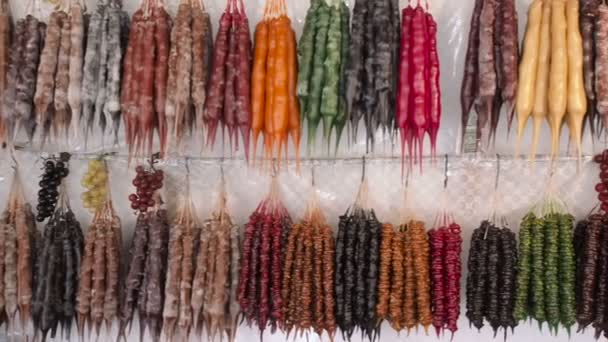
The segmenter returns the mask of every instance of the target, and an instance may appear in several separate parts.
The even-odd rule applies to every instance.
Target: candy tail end
[[[250,155],[249,156],[250,140],[250,127],[247,125],[241,125],[240,128],[245,156],[246,162],[249,163],[249,159]]]

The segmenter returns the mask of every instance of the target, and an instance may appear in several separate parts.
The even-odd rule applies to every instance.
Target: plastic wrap
[[[424,174],[412,176],[409,181],[407,209],[431,226],[438,211],[444,207],[453,212],[456,220],[462,227],[464,240],[462,260],[466,260],[470,235],[483,219],[490,218],[495,208],[498,215],[504,215],[516,232],[520,221],[526,212],[543,198],[549,179],[549,162],[545,159],[538,160],[534,169],[527,161],[513,160],[501,155],[498,193],[493,192],[497,165],[495,159],[476,160],[452,157],[448,159],[448,183],[444,190],[445,170],[443,156],[436,164],[424,163]],[[336,228],[338,218],[354,200],[361,180],[361,158],[337,160],[320,160],[303,163],[301,175],[296,175],[294,162],[289,164],[289,170],[280,174],[281,197],[294,220],[303,215],[311,185],[312,165],[314,165],[315,183],[318,190],[320,204],[330,224]],[[366,160],[366,175],[370,185],[369,199],[381,222],[399,223],[403,206],[404,190],[399,159],[376,158]],[[237,224],[243,225],[267,192],[270,180],[268,172],[250,168],[241,160],[228,159],[223,162],[228,196],[228,209]],[[564,159],[555,164],[553,181],[572,214],[580,219],[587,215],[595,203],[594,187],[597,177],[597,165],[587,158],[577,172],[577,161]],[[124,156],[109,156],[108,163],[113,200],[123,228],[123,248],[127,248],[132,235],[136,216],[129,206],[128,195],[134,191],[131,182],[135,174],[134,165],[128,166]],[[188,161],[191,173],[193,199],[199,219],[210,216],[219,193],[220,163],[218,159],[192,159]],[[88,159],[95,156],[74,155],[71,160],[67,186],[77,218],[85,231],[92,217],[78,199],[83,191],[79,181],[86,171]],[[159,167],[165,171],[166,179],[163,195],[170,213],[175,213],[179,197],[183,193],[186,170],[184,158],[160,163]],[[26,198],[30,201],[35,201],[42,164],[39,154],[30,152],[16,152],[23,175]],[[475,338],[491,338],[491,329],[483,330],[481,334],[470,328],[462,314],[454,341],[469,341]],[[12,169],[10,159],[0,165],[0,201],[5,201],[8,195]],[[516,328],[514,338],[554,338],[540,333],[536,326],[523,324]],[[237,334],[237,340],[247,341],[258,334],[242,325]],[[381,333],[382,341],[398,341],[396,333],[386,324]],[[264,341],[283,341],[284,335],[271,335],[265,332]],[[427,337],[419,330],[417,340],[435,340],[436,337]],[[132,341],[137,339],[137,329],[133,329]],[[560,329],[560,337],[566,339],[566,332]]]
[[[441,88],[443,110],[438,140],[438,154],[459,152],[460,122],[460,90],[471,14],[474,1],[428,0],[429,7],[438,24],[438,45],[441,73]],[[507,136],[506,118],[507,114],[503,108],[496,140],[496,150],[489,153],[513,154],[515,150],[515,132]],[[299,39],[309,2],[305,0],[287,1],[287,10]],[[356,157],[365,152],[365,129],[359,129],[359,135],[355,141],[348,142],[346,138],[342,140],[338,155],[344,157]],[[189,138],[186,153],[193,155],[216,156],[230,156],[230,151],[222,151],[221,144],[217,144],[214,151],[203,149],[203,139],[200,135]],[[105,145],[101,145],[102,140],[97,132],[88,139],[87,151],[113,150],[126,151],[124,133],[121,126],[120,146],[112,146],[110,134],[104,139]],[[376,139],[377,143],[374,156],[396,156],[400,155],[397,140],[378,132]],[[244,2],[252,32],[263,14],[264,0],[248,0]],[[219,17],[225,6],[225,0],[204,0],[205,5],[210,13],[214,36],[217,30]],[[520,42],[524,34],[529,0],[516,0],[519,23]],[[538,150],[539,155],[550,153],[550,132],[547,124],[543,122]],[[84,140],[72,140],[68,145],[46,145],[45,150],[84,150]],[[9,0],[14,19],[26,15],[26,2]],[[521,150],[524,154],[528,152],[532,134],[532,124],[526,127]],[[583,140],[583,154],[591,154],[594,150],[587,130]],[[313,157],[327,157],[326,149],[322,147],[321,132],[318,132],[318,144]],[[131,14],[139,4],[139,0],[123,0],[123,8]],[[171,15],[175,15],[179,0],[166,0],[165,3]],[[52,7],[43,2],[39,16],[45,21]],[[561,151],[566,151],[568,146],[568,134],[562,134]],[[89,12],[95,8],[96,2],[92,0],[86,0]],[[430,151],[429,141],[426,137],[424,151]],[[407,6],[408,0],[400,0],[401,8]],[[355,0],[348,0],[351,10]],[[242,151],[238,151],[234,156],[243,156]],[[303,150],[307,143],[304,139],[301,145]],[[306,140],[306,132],[301,135]],[[19,141],[26,141],[25,136]]]

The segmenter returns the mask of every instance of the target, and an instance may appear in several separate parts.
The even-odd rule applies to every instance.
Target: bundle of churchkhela
[[[382,241],[382,225],[378,220],[373,210],[369,208],[367,203],[368,191],[367,179],[363,179],[355,202],[349,211],[340,218],[336,243],[335,262],[335,313],[337,325],[345,339],[350,339],[356,328],[360,330],[362,335],[373,341],[378,338],[379,328],[376,306],[378,302],[378,279],[380,263],[380,248]]]
[[[468,273],[466,281],[466,316],[471,324],[479,330],[484,326],[484,317],[496,334],[500,328],[506,333],[509,328],[513,329],[518,323],[514,318],[517,265],[517,242],[515,233],[503,223],[501,227],[487,220],[481,222],[480,226],[474,230],[471,238],[469,254],[467,265]]]
[[[297,71],[296,40],[291,21],[287,14],[285,0],[267,0],[263,19],[257,25],[255,31],[253,64],[251,78],[251,93],[253,152],[255,158],[259,133],[263,134],[264,157],[272,159],[275,155],[280,163],[283,152],[287,147],[288,136],[291,136],[295,150],[296,161],[299,161],[300,131],[300,109],[296,95]]]
[[[589,110],[587,89],[592,88],[589,83],[594,76],[588,74],[593,70],[588,66],[594,62],[584,59],[591,58],[593,32],[584,32],[584,39],[581,30],[588,31],[587,18],[581,21],[579,12],[585,9],[578,0],[567,0],[553,1],[535,0],[529,7],[528,21],[519,71],[519,81],[517,90],[518,148],[527,122],[531,115],[534,120],[534,133],[532,142],[531,159],[535,156],[541,124],[546,118],[551,131],[551,156],[556,157],[559,153],[562,129],[564,122],[568,127],[570,140],[577,151],[579,158],[582,154],[581,147],[584,121],[587,113],[594,117],[595,110]],[[598,60],[598,79],[603,76],[599,74],[603,64]],[[602,110],[601,101],[597,107]],[[602,37],[598,31],[598,41]],[[598,85],[603,84],[599,80]]]
[[[367,148],[373,150],[377,130],[381,126],[383,133],[392,133],[395,126],[395,101],[397,94],[397,68],[400,46],[400,31],[399,0],[379,0],[371,1],[357,0],[354,5],[352,19],[349,49],[349,54],[346,66],[346,98],[349,117],[353,135],[353,142],[356,138],[357,129],[363,117],[366,130],[366,142]],[[420,51],[420,55],[425,55],[429,51]],[[422,18],[424,26],[424,13]]]
[[[40,133],[40,145],[44,144],[49,136],[50,130],[54,129],[55,137],[59,133],[63,134],[64,128],[69,126],[67,115],[67,90],[69,83],[70,22],[66,11],[60,6],[53,11],[50,15],[40,59],[40,65],[38,69],[34,98],[34,103],[36,118],[36,126]]]
[[[81,266],[84,238],[79,222],[77,221],[69,203],[65,181],[63,180],[59,190],[59,200],[56,209],[44,228],[41,245],[39,244],[34,278],[35,282],[32,314],[36,334],[42,332],[42,339],[45,340],[50,330],[50,338],[55,338],[58,327],[62,330],[63,338],[69,338],[71,331],[71,326],[76,314],[76,298],[79,280],[79,271]]]
[[[154,131],[158,130],[160,150],[166,151],[167,135],[165,109],[170,48],[170,35],[171,19],[165,8],[163,1],[143,0],[140,6],[132,16],[130,32],[124,59],[122,84],[120,97],[121,111],[125,127],[126,138],[130,156],[137,155],[152,155]]]
[[[87,23],[89,19],[89,15],[84,12],[84,7],[78,0],[71,4],[69,15],[70,19],[69,32],[70,36],[69,49],[68,76],[69,81],[67,90],[68,114],[70,125],[69,131],[73,137],[78,137],[81,130],[80,122],[82,110],[82,91],[83,69],[85,50],[85,31]]]
[[[348,52],[350,20],[350,12],[345,1],[335,1],[313,0],[307,12],[303,32],[298,45],[299,68],[298,72],[297,93],[303,117],[308,121],[308,152],[314,147],[318,125],[323,118],[323,137],[329,149],[331,131],[335,128],[336,136],[336,149],[343,131],[348,121],[348,114],[344,95],[345,83],[345,68]]]
[[[208,130],[207,145],[214,146],[218,124],[222,126],[223,140],[227,129],[230,152],[239,149],[238,137],[240,132],[246,158],[249,157],[249,140],[252,121],[251,102],[251,63],[252,59],[251,42],[248,19],[246,15],[243,0],[228,0],[226,8],[221,16],[214,49],[208,98],[203,112],[201,107],[203,120]]]
[[[2,0],[0,3],[0,99],[2,99],[7,88],[7,78],[9,63],[9,58],[11,42],[11,15],[8,0]],[[5,116],[3,113],[3,106],[0,106],[0,144],[4,144],[6,137],[6,129],[4,121]]]
[[[456,223],[450,214],[442,213],[442,218],[437,222],[437,226],[429,231],[429,235],[431,262],[431,275],[433,319],[433,324],[439,337],[446,329],[451,332],[452,336],[458,330],[457,323],[460,313],[460,293],[461,261],[460,257],[462,246],[461,227]]]
[[[608,7],[603,1],[591,0],[580,0],[580,32],[582,40],[582,49],[583,57],[582,62],[584,82],[584,88],[588,105],[587,108],[586,119],[590,129],[593,138],[595,139],[596,128],[600,125],[605,126],[608,113],[605,100],[604,102],[597,96],[599,91],[603,95],[608,94],[608,78],[601,72],[605,70],[607,64],[602,60],[608,55],[608,51],[601,42],[608,40],[608,30],[604,27],[608,20]],[[603,116],[597,115],[601,109]],[[600,18],[600,7],[603,13]]]
[[[36,89],[36,78],[45,36],[46,24],[42,23],[32,14],[28,14],[25,18],[19,19],[16,23],[9,52],[8,71],[6,78],[6,87],[2,95],[2,112],[6,133],[6,139],[9,144],[13,143],[22,128],[25,132],[30,142],[33,140],[37,122],[34,107],[34,96]]]
[[[21,328],[25,330],[30,322],[32,309],[32,294],[34,261],[36,253],[36,243],[39,237],[36,228],[35,216],[29,203],[25,200],[21,177],[19,170],[15,168],[7,206],[0,218],[0,326],[6,318],[9,330],[14,329],[18,312]]]
[[[576,258],[576,294],[577,312],[576,319],[579,325],[579,329],[584,329],[591,324],[595,330],[595,335],[598,339],[601,335],[608,336],[606,309],[608,305],[608,284],[606,275],[608,274],[608,228],[606,217],[608,206],[608,176],[605,170],[608,169],[608,151],[604,150],[601,154],[595,156],[594,161],[599,164],[600,169],[598,182],[595,187],[598,201],[598,210],[594,210],[583,220],[576,225],[574,232],[574,250]]]
[[[84,56],[84,65],[82,73],[76,76],[81,78],[82,84],[81,93],[74,95],[80,97],[78,102],[81,103],[81,116],[86,142],[88,135],[92,133],[96,120],[99,124],[102,140],[107,127],[111,123],[115,139],[117,140],[121,116],[121,73],[122,59],[125,46],[123,41],[129,29],[128,16],[121,8],[121,0],[111,0],[98,4],[96,9],[91,16],[86,39],[86,46]],[[75,59],[83,53],[79,49],[79,45],[74,53],[74,63],[78,64]]]
[[[591,101],[588,106],[588,120],[591,128],[595,124],[601,123],[603,129],[608,128],[608,101],[605,99],[608,94],[608,13],[608,4],[602,1],[581,0],[581,27],[583,42],[583,65],[585,68],[585,87],[587,98]],[[592,23],[594,32],[589,33]],[[588,83],[595,81],[595,85],[588,85]],[[600,132],[603,130],[599,129],[596,131]],[[594,58],[591,62],[588,60]],[[595,70],[591,69],[595,66]]]
[[[396,332],[407,328],[408,332],[420,325],[422,325],[426,331],[433,322],[431,289],[430,246],[424,223],[411,217],[398,227],[393,227],[390,223],[382,226],[380,250],[380,260],[378,284],[378,300],[376,306],[376,312],[378,320],[387,320]]]
[[[189,174],[187,175],[186,194],[181,200],[177,212],[177,216],[170,227],[168,249],[167,280],[165,288],[165,293],[163,313],[163,329],[165,337],[168,341],[187,339],[193,325],[193,313],[191,304],[192,292],[192,284],[194,276],[194,264],[197,238],[201,230],[196,218],[191,196]]]
[[[240,312],[240,308],[237,296],[237,290],[239,282],[240,253],[240,227],[234,223],[227,210],[226,195],[223,178],[222,179],[218,207],[211,217],[205,221],[201,230],[196,231],[197,235],[193,238],[198,246],[198,251],[195,256],[195,268],[191,303],[195,321],[199,335],[203,327],[207,328],[207,334],[211,341],[224,338],[224,332],[229,341],[234,341]]]
[[[295,337],[311,330],[321,336],[325,331],[329,338],[333,340],[337,327],[335,315],[334,276],[334,266],[335,244],[331,227],[327,223],[320,207],[315,189],[313,189],[306,211],[301,221],[292,226],[287,241],[285,258],[283,263],[282,296],[284,303],[284,310],[285,320],[284,331],[289,335],[293,329]]]
[[[169,238],[169,225],[167,212],[164,207],[160,192],[163,184],[164,173],[154,168],[154,159],[148,168],[141,165],[136,167],[137,177],[132,181],[138,192],[129,196],[132,203],[132,208],[138,212],[134,235],[129,249],[130,255],[126,272],[126,277],[121,288],[119,337],[126,339],[128,333],[127,329],[130,325],[136,309],[138,311],[140,334],[142,339],[147,327],[153,340],[159,342],[162,328],[165,281],[167,273],[167,253]]]
[[[89,329],[95,328],[95,336],[99,336],[101,325],[105,322],[109,333],[118,312],[120,264],[120,253],[122,245],[121,221],[114,209],[109,189],[109,184],[107,176],[107,167],[103,160],[96,159],[89,162],[89,168],[104,176],[105,193],[102,204],[95,207],[93,220],[89,227],[84,239],[84,249],[80,271],[76,307],[78,328],[81,340],[85,334],[85,323],[89,324]]]
[[[470,119],[470,112],[474,104],[477,115],[476,128],[476,151],[484,148],[483,144],[492,144],[496,136],[496,131],[500,116],[502,105],[506,105],[509,129],[513,119],[519,79],[518,70],[519,54],[517,13],[514,0],[476,0],[471,18],[460,97],[462,112],[461,122],[462,136],[463,141]],[[527,53],[538,52],[538,47],[524,45],[524,54],[522,58],[522,68]],[[536,69],[536,64],[527,76],[531,79],[535,79]],[[534,88],[534,84],[529,84],[530,89]]]
[[[168,61],[168,74],[166,78],[167,85],[165,99],[161,96],[156,97],[157,111],[164,111],[166,118],[166,125],[159,122],[159,129],[167,132],[161,132],[161,136],[168,135],[166,139],[174,138],[178,151],[182,146],[182,139],[186,133],[192,133],[198,123],[202,128],[203,111],[207,96],[207,90],[213,42],[210,17],[201,0],[188,1],[182,0],[179,4],[170,38],[171,44]],[[164,148],[171,148],[165,144]],[[158,77],[162,79],[162,73]]]
[[[274,331],[285,326],[285,304],[286,298],[283,297],[282,288],[283,271],[282,267],[286,250],[286,242],[292,225],[290,217],[279,196],[279,184],[275,175],[272,180],[269,194],[259,205],[255,212],[251,215],[245,228],[237,297],[243,317],[249,325],[255,324],[262,334],[268,326]]]
[[[593,320],[587,321],[587,312],[581,307],[587,307],[583,299],[577,311],[575,284],[576,261],[573,243],[573,225],[574,218],[559,206],[548,204],[541,213],[530,212],[523,219],[520,227],[519,238],[519,254],[514,317],[517,322],[530,318],[535,319],[541,328],[543,323],[547,322],[550,331],[556,334],[560,324],[569,331],[577,319],[582,328]],[[591,273],[592,269],[586,269]]]
[[[87,190],[82,193],[81,197],[84,207],[89,210],[90,213],[95,214],[99,209],[105,205],[108,200],[109,189],[108,182],[108,169],[103,157],[99,157],[90,161],[88,164],[88,169],[81,181],[81,185]]]
[[[59,193],[59,187],[61,184],[63,179],[69,174],[69,170],[67,166],[69,159],[69,154],[63,152],[58,159],[53,155],[44,161],[44,171],[39,183],[40,189],[38,192],[38,197],[37,214],[36,218],[38,222],[42,222],[47,218],[52,216],[58,201]]]
[[[431,154],[434,159],[436,152],[436,144],[441,118],[441,103],[440,70],[437,41],[437,23],[427,8],[423,9],[420,0],[415,8],[409,4],[402,12],[401,37],[401,46],[398,69],[398,87],[396,91],[396,110],[395,125],[400,131],[400,138],[402,157],[402,169],[404,166],[406,149],[411,164],[415,161],[420,161],[423,156],[424,137],[428,133],[430,140]]]

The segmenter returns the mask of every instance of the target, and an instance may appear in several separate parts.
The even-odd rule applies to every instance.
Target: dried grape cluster
[[[33,298],[32,314],[35,329],[41,331],[44,339],[51,330],[51,338],[54,338],[59,324],[66,337],[70,335],[71,325],[76,313],[76,301],[84,240],[83,234],[79,223],[69,205],[65,188],[63,185],[60,191],[59,205],[44,228],[40,252],[38,254],[34,279],[35,284]]]
[[[254,324],[263,332],[269,325],[272,331],[285,326],[285,300],[282,293],[283,267],[285,263],[287,239],[291,225],[291,220],[285,208],[276,197],[276,179],[274,179],[271,193],[251,216],[245,228],[237,296],[241,311],[249,325]],[[305,304],[299,303],[300,308]]]
[[[88,164],[88,169],[81,181],[82,186],[87,189],[82,195],[83,206],[92,213],[94,213],[106,204],[108,193],[108,170],[103,160],[99,159],[93,159]]]
[[[220,207],[212,218],[205,221],[201,229],[196,229],[195,244],[199,246],[195,255],[194,274],[191,300],[189,304],[192,308],[194,321],[200,333],[203,326],[208,329],[208,335],[213,341],[218,334],[222,340],[226,332],[229,341],[234,341],[240,309],[237,299],[237,293],[240,259],[240,245],[239,226],[234,224],[222,201]],[[178,324],[182,329],[187,317],[182,305],[183,301],[180,298],[180,320]],[[185,234],[182,241],[186,242],[189,237]],[[184,268],[181,275],[185,275]]]
[[[109,328],[118,314],[119,292],[120,260],[122,241],[121,221],[113,207],[111,200],[106,200],[105,204],[97,212],[84,238],[84,248],[79,275],[79,280],[76,301],[76,307],[78,328],[81,339],[85,336],[85,322],[94,327],[96,336],[99,336],[101,326],[104,321]]]
[[[350,339],[356,328],[360,329],[363,335],[374,341],[378,336],[378,318],[376,312],[379,269],[380,265],[380,254],[382,225],[377,219],[373,210],[366,210],[356,207],[352,212],[341,216],[336,244],[336,266],[335,284],[336,306],[336,322],[344,337]]]
[[[520,246],[517,272],[516,289],[515,318],[516,322],[529,317],[536,319],[542,327],[542,322],[547,322],[551,331],[556,333],[560,324],[568,330],[574,323],[576,312],[575,303],[575,257],[573,239],[573,217],[568,214],[549,212],[541,218],[532,213],[527,214],[523,219],[520,230]]]
[[[51,216],[57,204],[59,193],[58,189],[62,181],[69,173],[67,166],[67,162],[69,159],[69,155],[64,154],[58,159],[52,157],[45,161],[44,166],[44,172],[41,180],[39,183],[40,189],[38,193],[38,202],[37,209],[38,213],[35,219],[39,222],[43,222],[47,218]]]
[[[143,335],[147,326],[154,341],[159,341],[161,333],[163,320],[163,309],[165,290],[165,283],[167,275],[167,263],[169,236],[169,223],[167,211],[163,208],[158,186],[151,186],[157,189],[150,195],[154,202],[154,207],[146,205],[146,210],[140,210],[134,229],[134,233],[129,250],[130,257],[127,265],[125,283],[121,286],[119,316],[120,316],[119,337],[126,338],[127,329],[131,324],[135,311],[138,311],[140,322],[140,334]],[[147,177],[150,173],[146,174],[138,169],[138,173]],[[156,177],[156,170],[153,177]]]
[[[35,218],[30,205],[25,200],[19,171],[15,171],[7,206],[0,217],[0,316],[4,317],[0,321],[0,326],[4,318],[8,320],[9,330],[16,321],[16,316],[19,312],[20,325],[25,328],[31,318],[34,260],[37,253],[36,242],[40,240],[36,228]]]
[[[147,211],[149,207],[154,207],[157,203],[154,197],[156,191],[162,188],[163,184],[164,174],[162,170],[157,170],[152,167],[146,170],[147,169],[140,165],[135,168],[137,174],[132,183],[136,188],[136,193],[128,195],[131,203],[131,208],[134,210],[138,210],[143,213]]]
[[[479,329],[483,326],[485,317],[496,335],[499,328],[506,330],[515,327],[517,323],[514,316],[517,266],[517,243],[515,234],[508,227],[499,228],[488,221],[483,221],[480,226],[473,231],[467,264],[468,270],[466,289],[466,315],[472,325]]]
[[[287,241],[283,272],[282,289],[282,294],[284,302],[285,324],[284,330],[289,334],[295,327],[295,335],[312,329],[321,336],[324,330],[332,340],[336,331],[334,287],[334,257],[335,249],[332,229],[326,222],[319,208],[315,206],[309,209],[303,220],[291,228]]]

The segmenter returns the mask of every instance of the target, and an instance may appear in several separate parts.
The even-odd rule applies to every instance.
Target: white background
[[[505,215],[515,231],[522,216],[543,198],[549,179],[549,163],[542,159],[534,165],[507,157],[514,151],[514,138],[507,139],[503,117],[497,140],[496,152],[501,154],[500,190],[493,192],[496,164],[493,152],[480,159],[451,157],[449,161],[449,178],[447,191],[442,190],[444,174],[443,158],[433,164],[425,161],[423,173],[415,172],[410,182],[408,201],[404,203],[400,160],[381,157],[394,154],[388,141],[367,163],[366,173],[371,185],[371,202],[382,221],[398,224],[403,214],[414,214],[432,226],[436,214],[445,208],[453,212],[456,220],[463,228],[463,286],[469,237],[473,229],[495,210],[500,215]],[[439,154],[457,152],[460,116],[459,93],[469,22],[474,0],[430,0],[430,8],[439,25],[438,41],[441,65],[443,116],[439,139]],[[338,160],[320,160],[315,162],[315,180],[325,214],[332,225],[336,225],[338,215],[344,212],[354,199],[361,176],[361,163],[358,157],[365,151],[364,140],[360,137],[349,148],[343,143],[339,156],[349,158]],[[576,161],[563,158],[556,166],[553,180],[571,212],[581,219],[592,209],[596,202],[593,187],[597,178],[597,166],[587,159],[579,165]],[[266,173],[248,168],[243,161],[228,159],[223,164],[228,184],[229,206],[236,222],[243,224],[267,192],[269,178]],[[205,157],[222,155],[221,151],[203,151],[201,160],[197,139],[193,139],[189,149],[194,199],[200,220],[208,217],[213,210],[220,172],[218,160]],[[122,219],[125,245],[130,241],[135,216],[129,208],[127,195],[134,190],[129,181],[134,177],[133,165],[128,168],[123,146],[117,146],[118,156],[108,158],[113,197]],[[307,195],[311,190],[311,162],[305,162],[301,175],[297,175],[291,162],[288,171],[280,174],[284,201],[294,219],[303,213]],[[80,180],[86,169],[87,159],[94,156],[82,154],[84,149],[80,140],[67,145],[48,147],[77,151],[71,163],[68,188],[73,208],[85,231],[92,216],[82,208],[79,197],[82,192]],[[184,159],[172,158],[161,166],[168,176],[164,191],[169,209],[175,208],[179,195],[184,192]],[[41,161],[36,152],[18,152],[17,156],[24,177],[29,201],[35,202]],[[536,324],[525,323],[517,327],[511,339],[523,340],[566,341],[569,337],[562,329],[557,337],[550,336],[546,326],[541,334]],[[468,327],[463,310],[454,342],[492,340],[492,330],[487,326],[480,333]],[[287,0],[289,14],[299,35],[308,4],[307,0]],[[7,155],[2,155],[0,165],[0,203],[6,201],[11,178],[11,161]],[[260,19],[264,0],[244,0],[252,27]],[[224,0],[206,0],[205,4],[210,12],[215,30],[219,15],[225,6]],[[14,18],[25,16],[27,0],[9,0]],[[254,341],[260,338],[256,331],[241,327],[237,341]],[[517,0],[520,20],[520,39],[524,29],[528,0]],[[385,326],[381,333],[381,341],[396,341],[404,338]],[[435,341],[434,333],[428,337],[421,330],[409,337],[418,341]],[[547,153],[549,134],[545,124],[539,153]],[[99,151],[104,149],[100,139],[94,139],[87,151]],[[569,340],[581,341],[593,339],[591,330],[582,335],[577,334]],[[138,5],[138,0],[124,0],[124,7],[131,13]],[[285,336],[265,334],[264,341],[284,341]],[[168,0],[167,4],[171,14],[175,13],[178,0]],[[591,154],[593,150],[589,137],[585,147],[586,154]],[[48,14],[48,6],[43,5],[40,15],[44,20]],[[526,151],[530,139],[528,130],[522,151]],[[320,340],[316,335],[310,333],[309,341]],[[0,332],[0,342],[5,339],[3,328]],[[566,148],[567,140],[562,138],[562,148]],[[90,11],[95,2],[87,1]],[[129,341],[138,340],[135,332]],[[450,341],[450,335],[440,339]],[[402,8],[408,2],[401,0]],[[503,338],[499,332],[498,341]]]

